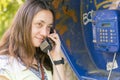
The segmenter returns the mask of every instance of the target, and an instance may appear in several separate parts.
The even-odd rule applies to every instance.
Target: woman
[[[16,15],[10,28],[6,31],[1,40],[0,45],[0,75],[1,79],[10,80],[65,80],[64,71],[64,60],[62,57],[63,54],[60,46],[61,46],[60,40],[58,34],[57,34],[54,29],[54,32],[50,34],[50,32],[53,26],[54,22],[54,14],[51,8],[48,4],[50,4],[46,1],[38,0],[27,0],[19,9]],[[52,49],[49,54],[51,56],[49,59],[49,57],[46,53],[42,52],[40,48],[38,47],[42,44],[41,43],[47,38],[51,39],[54,43],[54,45]],[[52,64],[51,59],[53,60],[53,64],[55,61],[55,65]]]

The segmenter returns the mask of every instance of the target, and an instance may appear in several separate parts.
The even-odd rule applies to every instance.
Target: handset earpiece
[[[49,34],[54,33],[54,29],[55,28],[51,27],[50,32],[51,33]]]

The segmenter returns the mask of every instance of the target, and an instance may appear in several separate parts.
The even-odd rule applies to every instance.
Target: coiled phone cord
[[[114,53],[113,61],[112,62],[112,66],[109,73],[107,80],[110,80],[111,74],[114,66],[116,55],[116,53]]]
[[[53,69],[54,67],[56,71],[59,78],[59,80],[61,80],[60,74],[59,73],[54,63],[52,58],[51,57],[49,50],[48,51],[47,53],[53,65]]]

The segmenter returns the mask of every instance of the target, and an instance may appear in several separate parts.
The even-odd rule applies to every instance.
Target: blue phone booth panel
[[[93,28],[94,28],[92,24],[92,16],[94,12],[100,10],[109,9],[108,5],[113,4],[113,2],[112,1],[100,0],[62,0],[64,1],[58,0],[58,2],[55,2],[54,5],[56,12],[56,29],[60,36],[62,44],[62,49],[64,52],[68,62],[79,80],[107,80],[109,73],[109,68],[107,65],[112,62],[114,55],[115,54],[108,53],[109,51],[112,52],[117,52],[119,47],[117,44],[120,42],[118,41],[117,41],[116,48],[111,48],[113,47],[108,48],[107,46],[111,45],[110,44],[110,43],[104,46],[106,47],[101,50],[100,48],[96,48],[96,46],[100,46],[104,47],[102,43],[96,44],[98,43],[93,43],[95,42],[95,38],[97,42],[101,39],[99,35],[100,35],[100,30],[96,29],[99,32],[95,32],[96,34],[99,38],[93,36]],[[120,54],[117,54],[115,60],[117,66],[116,68],[112,70],[112,74],[110,78],[110,80],[120,80]],[[102,22],[106,22],[104,23],[98,23],[97,26],[99,26],[108,27],[113,26],[113,21],[109,22],[106,23],[107,20]],[[115,28],[115,30],[118,30],[118,28]],[[114,40],[119,40],[117,39],[119,38],[115,39]],[[97,15],[100,16],[102,15]],[[120,33],[115,33],[118,34]],[[94,19],[96,19],[95,17]],[[105,27],[104,29],[106,29]],[[103,35],[102,37],[104,37]],[[114,32],[113,33],[114,35]],[[115,50],[112,50],[113,49]]]

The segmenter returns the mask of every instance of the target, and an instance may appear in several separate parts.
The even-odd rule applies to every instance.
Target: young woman
[[[10,27],[5,33],[2,38],[0,42],[0,80],[2,79],[3,80],[65,80],[64,67],[64,60],[62,56],[63,54],[61,49],[61,45],[59,37],[55,30],[54,31],[54,32],[50,34],[51,28],[53,27],[54,23],[54,18],[55,20],[54,14],[51,8],[48,4],[50,3],[44,0],[27,0],[19,9]],[[54,43],[54,45],[52,49],[49,54],[52,57],[50,58],[47,53],[42,52],[40,48],[39,47],[41,44],[46,38],[50,38]],[[53,64],[55,61],[55,65],[52,64],[51,59],[53,60]]]

